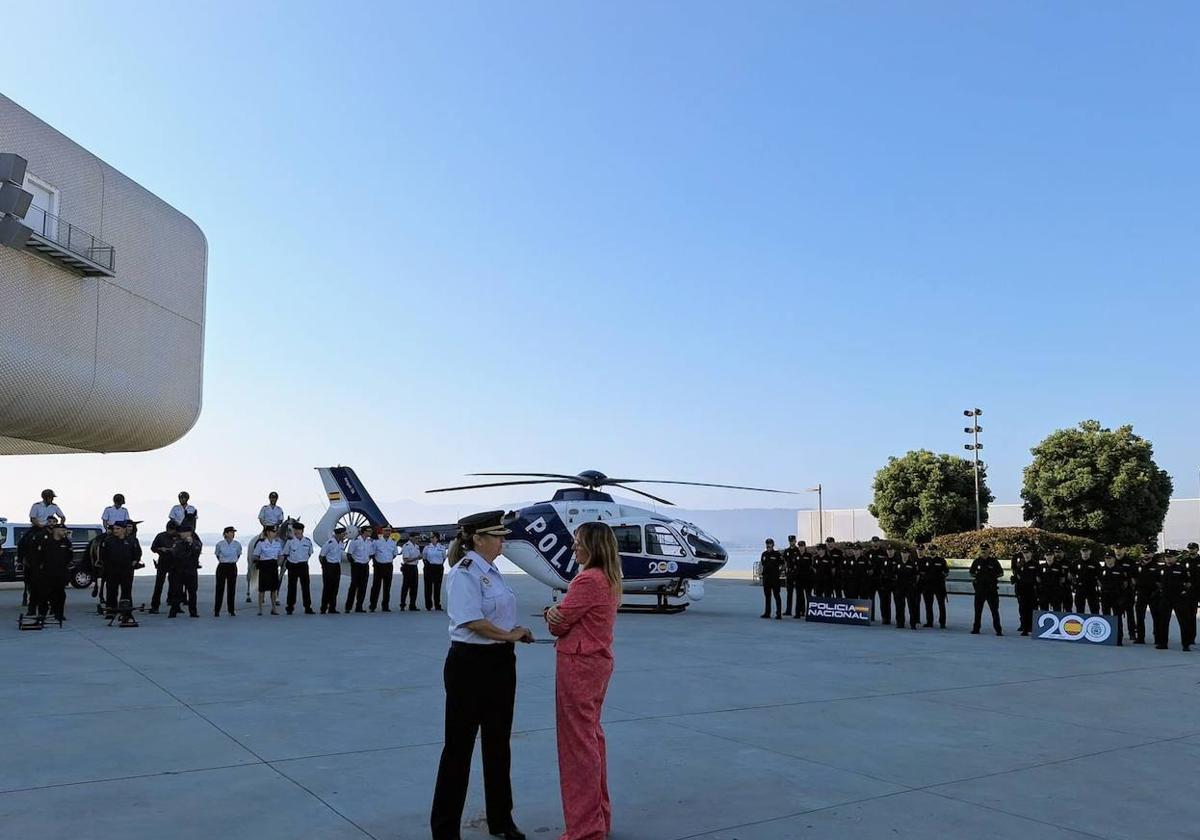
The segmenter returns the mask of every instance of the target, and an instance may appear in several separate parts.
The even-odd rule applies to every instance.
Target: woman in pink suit
[[[562,602],[546,611],[549,631],[557,637],[556,712],[560,784],[566,829],[559,840],[602,840],[611,831],[611,808],[607,786],[605,735],[600,721],[603,702],[613,668],[613,627],[621,596],[621,567],[616,538],[610,526],[600,522],[587,522],[575,531],[574,552],[581,571],[574,577]]]

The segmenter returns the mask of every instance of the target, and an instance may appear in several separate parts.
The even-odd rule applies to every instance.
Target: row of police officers
[[[1166,649],[1172,617],[1178,622],[1183,650],[1189,650],[1196,640],[1197,611],[1200,606],[1200,548],[1192,542],[1184,553],[1174,551],[1119,557],[1111,551],[1102,561],[1086,548],[1071,558],[1056,550],[1042,554],[1018,553],[1012,558],[1010,578],[1018,604],[1020,635],[1031,635],[1035,610],[1114,616],[1119,645],[1127,633],[1138,644],[1146,642],[1146,617],[1149,612],[1156,647]],[[871,600],[873,616],[888,624],[901,628],[918,626],[922,601],[926,627],[933,627],[935,603],[939,627],[946,627],[946,581],[950,573],[946,560],[924,543],[912,549],[893,549],[879,539],[839,547],[832,538],[813,548],[789,535],[788,546],[780,552],[769,538],[760,559],[764,601],[763,618],[788,615],[804,618],[810,598],[836,597]],[[1003,636],[999,610],[999,586],[1006,572],[985,542],[968,570],[974,587],[973,635],[980,632],[984,610],[989,611],[995,633]],[[786,590],[786,608],[781,601]]]

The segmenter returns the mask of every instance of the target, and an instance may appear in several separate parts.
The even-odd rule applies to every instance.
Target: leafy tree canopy
[[[937,454],[927,450],[916,450],[899,457],[891,457],[886,465],[877,472],[873,483],[874,497],[868,509],[878,520],[888,538],[915,542],[927,541],[940,534],[955,533],[974,528],[976,510],[973,462],[953,455]],[[983,523],[987,522],[987,506],[994,498],[986,483],[986,470],[981,463],[979,492]]]
[[[1112,431],[1089,419],[1075,428],[1057,430],[1031,450],[1035,460],[1025,469],[1022,494],[1024,518],[1035,527],[1089,538],[1110,545],[1149,545],[1161,531],[1174,485],[1169,475],[1154,463],[1152,443],[1135,434],[1129,424]]]

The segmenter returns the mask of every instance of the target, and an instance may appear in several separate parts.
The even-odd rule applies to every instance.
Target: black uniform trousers
[[[185,603],[190,615],[197,615],[197,600],[198,572],[193,562],[187,562],[181,565],[191,568],[180,568],[178,563],[171,573],[168,597],[172,612],[181,612]]]
[[[812,596],[812,583],[810,579],[801,578],[797,583],[796,590],[797,592],[795,610],[795,617],[800,618],[806,616],[809,602]]]
[[[402,583],[400,597],[400,608],[404,609],[406,605],[409,610],[417,610],[417,596],[419,580],[419,573],[417,563],[401,563]]]
[[[1107,616],[1113,616],[1116,618],[1117,630],[1117,645],[1123,645],[1124,630],[1123,625],[1124,597],[1122,593],[1111,595],[1103,595],[1101,601],[1101,614]]]
[[[235,562],[218,562],[215,571],[215,586],[214,615],[220,615],[222,600],[226,601],[228,615],[235,615],[234,601],[238,578],[237,566]]]
[[[64,616],[66,596],[66,588],[68,584],[68,579],[64,569],[61,573],[49,572],[45,573],[42,582],[43,590],[41,606],[39,608],[39,615],[44,616],[48,613],[61,620]]]
[[[372,577],[369,604],[371,611],[375,610],[382,594],[383,610],[390,610],[390,594],[392,581],[394,573],[394,562],[381,563],[377,561],[373,561],[374,572]]]
[[[788,615],[792,615],[793,611],[795,594],[798,587],[796,582],[792,576],[788,575],[785,582],[786,598],[786,602],[784,614]]]
[[[1179,625],[1182,647],[1187,648],[1195,643],[1195,611],[1188,597],[1169,598],[1161,595],[1152,602],[1155,609],[1153,632],[1156,647],[1164,647],[1168,645],[1171,620],[1173,613]]]
[[[881,588],[877,590],[879,605],[879,613],[881,624],[892,624],[892,590],[887,588]]]
[[[915,587],[907,590],[895,590],[893,594],[896,614],[896,626],[902,629],[905,625],[905,617],[906,605],[908,609],[908,617],[911,628],[916,628],[919,620],[918,593]]]
[[[482,758],[488,828],[490,832],[500,832],[512,826],[512,804],[510,742],[516,691],[516,665],[513,643],[478,645],[452,642],[444,667],[444,683],[446,691],[444,745],[439,765],[431,812],[432,840],[458,840],[463,810],[468,789],[472,757],[477,733],[482,735]]]
[[[782,615],[781,584],[778,580],[771,580],[763,578],[764,606],[764,611],[763,616],[770,616],[771,612],[771,601],[773,596],[776,616]]]
[[[1100,614],[1100,600],[1099,595],[1094,588],[1089,589],[1081,588],[1075,592],[1074,599],[1074,608],[1076,612],[1083,613],[1086,607],[1088,613],[1093,614]]]
[[[999,635],[1002,631],[999,610],[999,598],[998,589],[982,590],[976,590],[974,597],[974,610],[973,631],[979,631],[981,626],[982,612],[985,603],[989,606],[992,616],[994,631]]]
[[[162,602],[162,597],[167,580],[171,565],[170,561],[160,558],[156,564],[155,581],[150,604],[150,609],[154,610],[159,608]]]
[[[1037,598],[1036,585],[1031,582],[1018,582],[1013,585],[1018,604],[1019,620],[1019,632],[1023,633],[1032,632],[1033,612],[1037,604]]]
[[[1052,590],[1047,590],[1039,593],[1041,611],[1054,611],[1067,612],[1072,610],[1071,596],[1069,590],[1064,590],[1060,591],[1056,589]]]
[[[441,599],[444,568],[442,564],[434,564],[426,563],[424,571],[424,595],[426,610],[442,610]]]
[[[1136,596],[1134,629],[1136,629],[1135,640],[1144,644],[1146,637],[1145,617],[1148,609],[1152,620],[1156,626],[1158,622],[1158,612],[1155,606],[1156,598],[1153,592],[1138,591]],[[1155,639],[1158,632],[1153,631]]]
[[[286,563],[288,580],[286,610],[289,614],[295,609],[297,582],[299,582],[304,609],[309,612],[312,608],[309,569],[307,561],[303,563]]]
[[[925,613],[925,627],[933,626],[933,607],[935,598],[938,606],[939,627],[946,627],[946,613],[947,591],[943,580],[940,585],[926,586],[922,587],[922,591]]]
[[[38,614],[39,607],[44,601],[46,588],[45,577],[40,566],[36,567],[32,564],[27,562],[24,568],[24,576],[26,600],[26,615],[33,616]]]
[[[369,571],[368,563],[351,562],[350,581],[347,591],[347,598],[344,609],[347,613],[353,609],[362,612],[368,583]]]
[[[321,560],[322,574],[322,590],[320,610],[322,614],[337,611],[337,599],[340,586],[341,570],[341,564]]]
[[[132,600],[133,571],[131,567],[128,571],[106,570],[105,579],[106,610],[111,613],[116,613],[119,600]]]

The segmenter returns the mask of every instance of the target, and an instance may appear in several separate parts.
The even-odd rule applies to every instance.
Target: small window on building
[[[686,557],[686,551],[672,532],[664,526],[658,525],[645,525],[647,554],[672,557]]]
[[[641,554],[642,550],[641,531],[640,527],[636,526],[618,526],[613,528],[617,541],[619,552],[631,554]]]

